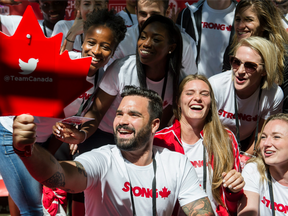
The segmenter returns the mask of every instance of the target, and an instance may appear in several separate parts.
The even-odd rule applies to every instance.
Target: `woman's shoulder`
[[[228,71],[226,71],[212,76],[208,79],[211,84],[211,85],[215,85],[219,86],[219,83],[221,83],[221,85],[227,83],[232,83],[232,71],[230,70]]]

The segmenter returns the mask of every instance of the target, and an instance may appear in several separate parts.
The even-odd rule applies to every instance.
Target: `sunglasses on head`
[[[230,63],[233,69],[238,70],[242,63],[244,65],[245,71],[245,72],[250,73],[254,73],[257,69],[259,65],[264,65],[264,63],[258,63],[252,62],[246,61],[248,62],[243,62],[234,56],[231,56],[230,59]]]

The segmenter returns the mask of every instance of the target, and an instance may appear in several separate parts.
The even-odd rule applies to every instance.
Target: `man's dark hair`
[[[128,86],[125,86],[122,93],[121,92],[121,97],[123,98],[127,96],[141,96],[146,98],[149,100],[148,105],[148,111],[150,116],[149,120],[151,123],[154,119],[159,118],[161,121],[162,115],[162,110],[163,112],[162,105],[163,103],[161,97],[154,91],[139,87],[127,85]]]
[[[169,0],[145,0],[147,1],[156,2],[157,1],[161,1],[163,5],[164,11],[164,16],[169,6]],[[140,1],[144,1],[142,0],[137,0],[136,8],[138,9],[138,2]]]
[[[122,17],[116,15],[114,10],[102,9],[98,10],[94,10],[92,13],[88,13],[86,21],[84,23],[84,32],[88,32],[86,31],[92,26],[98,27],[99,26],[104,26],[109,28],[113,33],[115,42],[116,42],[116,48],[120,42],[124,39],[127,29],[124,21]]]

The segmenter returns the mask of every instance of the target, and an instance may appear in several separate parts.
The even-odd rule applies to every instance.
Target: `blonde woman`
[[[269,41],[261,37],[256,37],[252,36],[241,40],[235,48],[231,60],[232,70],[214,76],[209,79],[212,86],[217,104],[218,114],[223,125],[231,130],[237,137],[241,144],[241,150],[250,154],[253,154],[254,145],[252,145],[265,120],[271,115],[281,112],[282,108],[283,93],[280,87],[275,84],[275,80],[281,80],[282,74],[277,71],[277,63],[278,49]]]
[[[227,47],[226,51],[224,55],[224,63],[223,70],[231,70],[231,65],[229,60],[229,56],[233,50],[233,49],[241,39],[246,38],[253,36],[256,36],[264,38],[272,42],[278,49],[277,70],[279,74],[284,74],[284,79],[279,76],[280,80],[273,80],[280,85],[283,90],[285,98],[283,106],[283,112],[288,112],[288,45],[288,35],[285,28],[284,28],[282,19],[278,9],[275,6],[271,0],[241,0],[236,7],[234,21],[234,27],[235,33],[233,37],[233,41],[231,45]]]
[[[288,114],[281,113],[269,117],[264,124],[258,141],[256,145],[257,153],[256,152],[257,157],[248,161],[242,173],[246,183],[244,190],[244,194],[239,205],[239,216],[276,215],[278,216],[283,215],[287,215],[288,191]]]
[[[221,123],[218,116],[213,91],[206,77],[201,75],[188,75],[181,83],[179,87],[178,100],[178,108],[175,113],[176,119],[173,125],[156,133],[153,144],[168,148],[173,151],[176,151],[186,155],[196,170],[201,186],[207,193],[215,213],[219,215],[227,215],[235,213],[237,208],[237,200],[241,197],[244,184],[243,178],[239,172],[239,156],[238,145],[232,132],[224,128]]]

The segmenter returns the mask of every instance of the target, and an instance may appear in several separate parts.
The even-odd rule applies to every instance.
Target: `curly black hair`
[[[84,23],[84,33],[92,26],[105,26],[109,28],[113,33],[114,37],[117,47],[120,42],[125,38],[125,34],[127,30],[125,23],[122,17],[116,15],[114,10],[102,9],[98,10],[94,10],[92,13],[88,13],[86,21]]]

